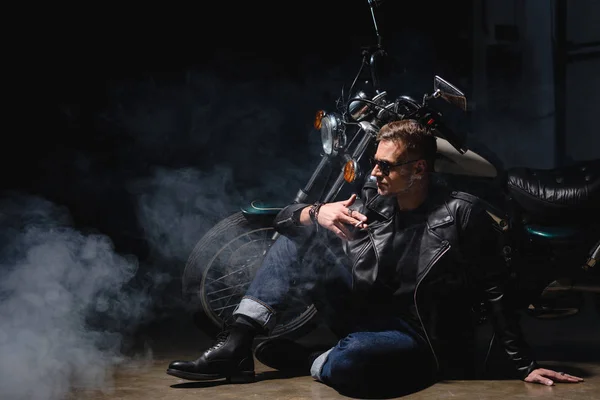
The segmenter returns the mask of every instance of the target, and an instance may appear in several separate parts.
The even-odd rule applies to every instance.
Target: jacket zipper
[[[361,257],[367,252],[370,247],[375,248],[374,242],[371,231],[368,231],[369,241],[369,243],[365,244],[364,248],[361,251],[357,256],[352,268],[352,272],[354,272],[356,266]],[[353,273],[351,274],[352,280],[352,288],[354,288],[354,278],[355,274]]]
[[[424,325],[418,309],[417,300],[417,294],[420,283],[423,281],[433,265],[451,248],[449,244],[446,240],[445,246],[431,261],[428,265],[425,272],[423,276],[417,283],[414,294],[414,303],[416,312],[424,334],[430,348],[434,357],[438,371],[440,367],[439,362],[427,333],[426,329]]]

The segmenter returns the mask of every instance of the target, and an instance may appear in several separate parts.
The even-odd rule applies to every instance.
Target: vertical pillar
[[[553,50],[553,27],[556,22],[553,7],[554,3],[542,1],[523,1],[524,22],[524,78],[525,89],[521,94],[522,98],[519,103],[524,109],[524,117],[530,121],[524,121],[527,135],[531,138],[529,145],[531,149],[537,156],[534,167],[547,168],[555,166],[558,152],[564,151],[564,143],[557,149],[556,126],[556,116],[564,111],[564,106],[560,109],[556,108],[560,97],[563,101],[565,97],[556,91],[557,78],[555,74],[556,54]],[[559,3],[563,3],[563,0],[554,0]]]
[[[557,129],[555,113],[564,111],[565,106],[556,102],[560,100],[564,101],[564,96],[559,93],[560,99],[556,98],[555,57],[553,38],[555,26],[555,1],[535,0],[520,2],[508,2],[502,0],[473,1],[473,90],[472,97],[475,103],[473,120],[475,138],[494,151],[508,168],[515,166],[526,166],[534,168],[551,168],[557,163],[557,159],[564,150],[565,145],[557,140],[555,133]],[[564,122],[559,116],[559,123]],[[564,139],[564,128],[561,134]]]
[[[565,162],[566,146],[566,123],[567,101],[566,84],[567,76],[567,0],[554,0],[554,40],[553,47],[554,55],[553,59],[554,63],[555,113],[555,166],[563,166]]]

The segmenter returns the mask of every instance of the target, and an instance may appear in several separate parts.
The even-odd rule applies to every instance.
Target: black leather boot
[[[255,357],[263,364],[267,366],[283,372],[287,372],[296,374],[309,375],[312,364],[317,357],[327,350],[326,348],[309,348],[290,340],[281,338],[267,340],[259,344],[255,350]]]
[[[217,337],[216,342],[194,361],[185,361],[177,360],[170,363],[166,372],[170,375],[189,380],[211,380],[225,378],[229,382],[251,382],[255,380],[254,362],[252,347],[255,332],[247,327],[239,324],[235,324],[230,330],[220,333]]]

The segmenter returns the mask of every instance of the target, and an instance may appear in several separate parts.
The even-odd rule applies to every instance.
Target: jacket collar
[[[429,214],[427,222],[429,230],[433,230],[439,227],[448,225],[454,223],[454,217],[450,210],[446,200],[448,194],[446,189],[438,185],[431,184],[429,192],[428,201]],[[396,197],[381,196],[377,194],[367,201],[366,207],[370,210],[380,215],[387,220],[391,219],[394,215],[396,203]]]
[[[440,227],[452,224],[455,220],[454,216],[451,212],[447,201],[448,197],[448,192],[443,188],[432,185],[430,192],[430,199],[431,205],[430,212],[427,223],[430,231]]]

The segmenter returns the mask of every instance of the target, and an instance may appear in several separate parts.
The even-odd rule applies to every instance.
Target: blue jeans
[[[353,302],[351,269],[347,257],[335,253],[325,246],[318,244],[299,252],[297,243],[282,235],[272,246],[240,304],[234,311],[234,315],[242,314],[252,319],[269,331],[275,326],[277,313],[283,311],[290,300],[315,305],[324,319],[342,337],[335,346],[316,359],[311,368],[311,375],[316,379],[342,392],[348,392],[356,395],[393,390],[395,395],[399,395],[405,391],[409,392],[433,380],[434,370],[431,354],[427,344],[404,320],[396,316],[374,316],[360,312]]]

